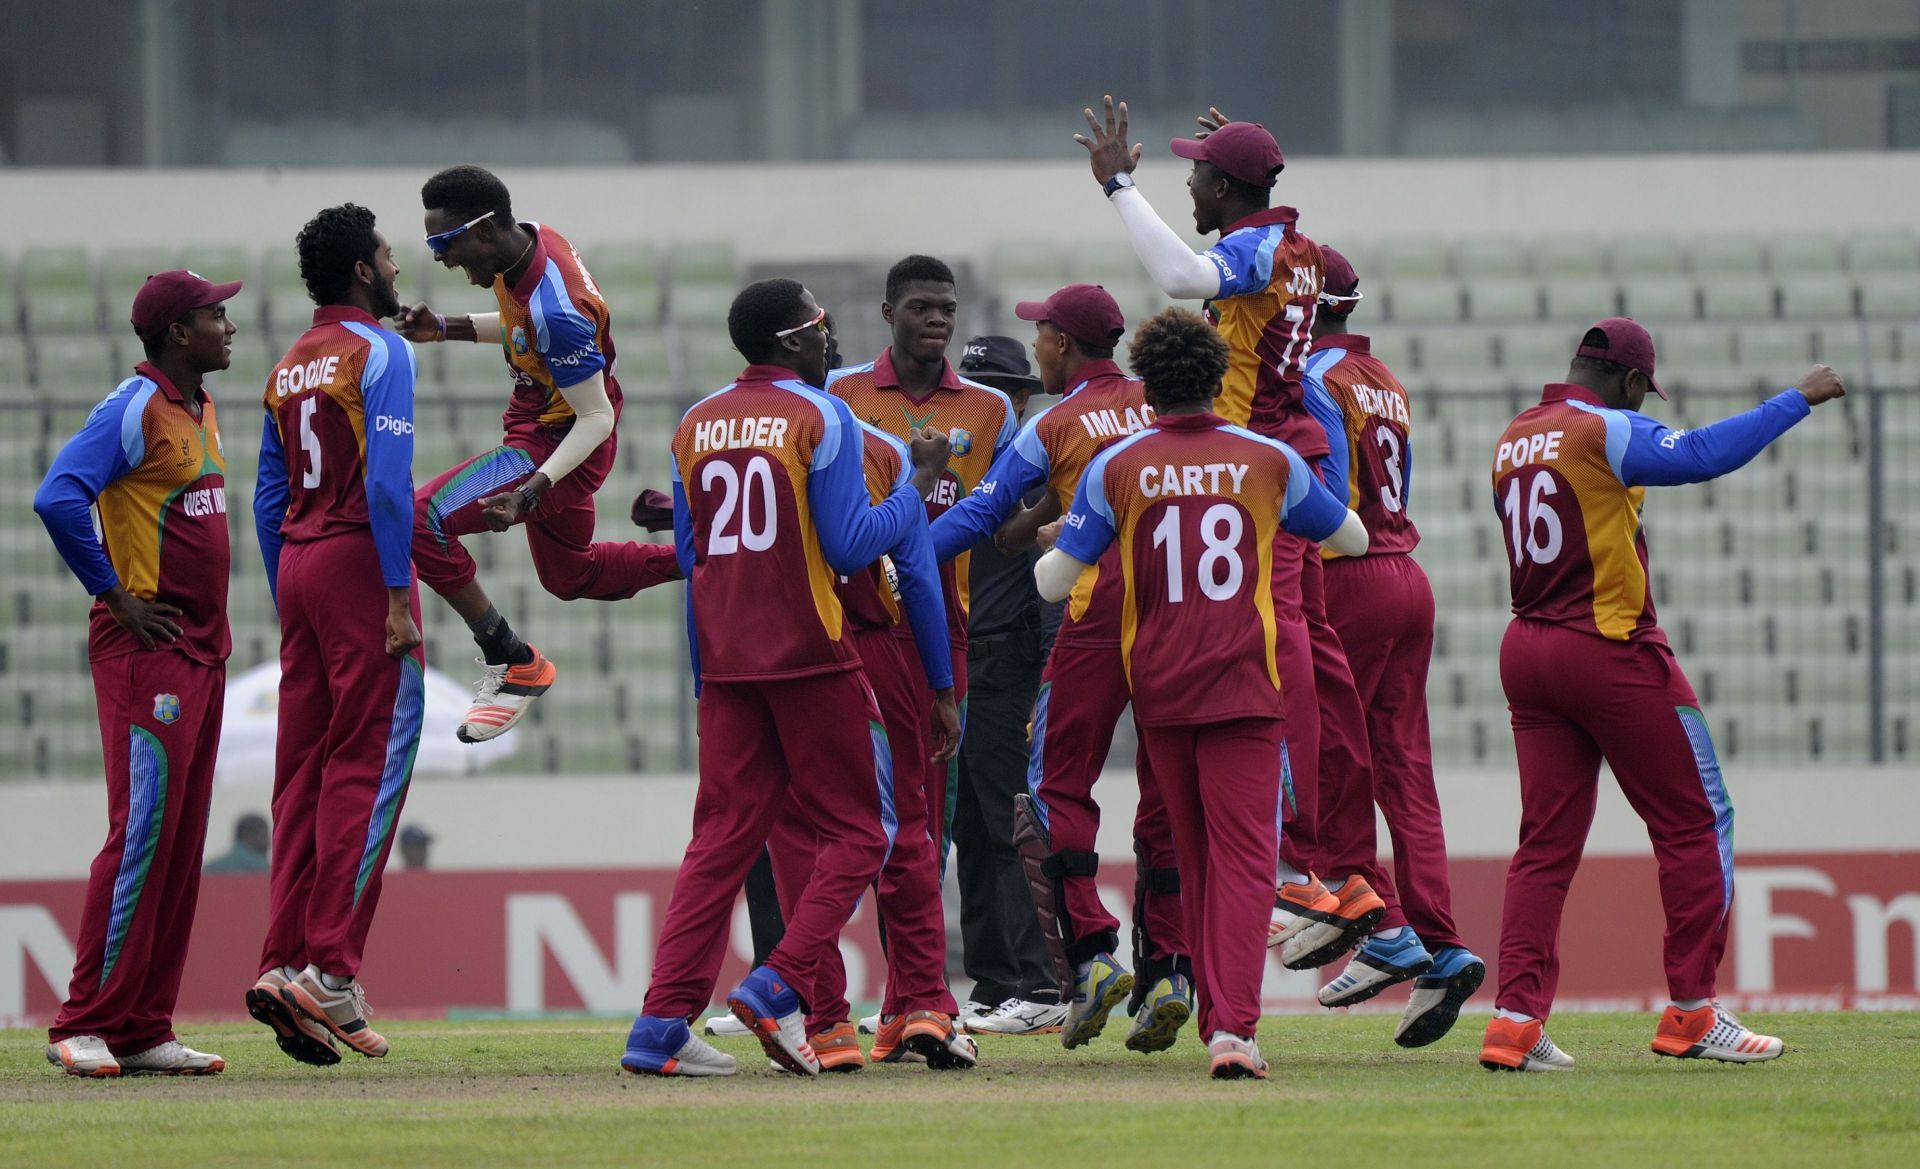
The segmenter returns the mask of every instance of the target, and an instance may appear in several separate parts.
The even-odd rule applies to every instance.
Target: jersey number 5
[[[1562,521],[1550,500],[1559,490],[1553,476],[1545,470],[1535,470],[1530,477],[1523,471],[1512,476],[1503,503],[1509,528],[1509,543],[1516,567],[1522,566],[1530,558],[1534,564],[1546,565],[1557,559],[1564,545]],[[1530,480],[1523,489],[1522,478]]]
[[[301,447],[307,457],[307,466],[302,476],[302,487],[309,490],[318,488],[321,482],[322,462],[322,447],[313,429],[313,423],[319,400],[319,394],[312,394],[302,400],[300,406],[300,435]]]
[[[1229,601],[1239,592],[1245,576],[1245,568],[1238,551],[1244,525],[1240,511],[1231,504],[1221,503],[1209,507],[1199,518],[1199,532],[1204,545],[1193,570],[1201,592],[1210,601]],[[1168,601],[1175,604],[1184,602],[1187,570],[1183,559],[1180,506],[1168,506],[1152,534],[1153,548],[1165,548]]]
[[[743,547],[749,551],[764,551],[772,547],[776,535],[777,513],[772,463],[764,456],[755,454],[740,468],[718,459],[710,459],[701,468],[702,491],[713,492],[717,485],[721,493],[711,526],[706,550],[708,555],[734,554]],[[738,515],[737,533],[726,530]]]

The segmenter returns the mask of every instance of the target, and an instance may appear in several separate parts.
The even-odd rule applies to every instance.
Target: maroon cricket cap
[[[193,309],[224,302],[242,290],[242,281],[215,284],[188,270],[178,268],[149,276],[134,299],[130,321],[137,335],[143,340],[150,340]]]
[[[1239,181],[1263,187],[1273,187],[1277,175],[1284,167],[1284,158],[1276,140],[1261,124],[1246,122],[1229,122],[1200,139],[1178,138],[1171,140],[1172,153],[1183,158],[1207,162],[1223,173]]]
[[[1325,275],[1319,299],[1320,303],[1336,307],[1344,306],[1342,312],[1350,312],[1353,304],[1364,297],[1358,290],[1359,279],[1352,265],[1342,253],[1327,245],[1321,245],[1325,268]]]
[[[1637,322],[1628,317],[1610,317],[1599,322],[1587,331],[1576,351],[1577,356],[1607,361],[1642,372],[1647,378],[1654,393],[1666,400],[1668,396],[1655,380],[1655,348],[1650,333]]]
[[[1125,330],[1124,316],[1115,299],[1101,285],[1078,283],[1065,286],[1043,301],[1021,301],[1014,307],[1017,319],[1032,322],[1049,322],[1062,332],[1083,343],[1101,347],[1113,347]]]

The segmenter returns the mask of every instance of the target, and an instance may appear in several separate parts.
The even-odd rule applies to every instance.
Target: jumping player
[[[836,575],[859,574],[926,520],[922,498],[938,482],[948,448],[944,437],[915,433],[911,453],[915,475],[874,508],[863,481],[863,435],[846,404],[819,389],[826,378],[824,312],[797,281],[768,279],[749,286],[736,297],[728,316],[729,335],[749,364],[737,381],[691,408],[673,435],[675,536],[679,566],[689,580],[690,636],[699,689],[700,784],[692,835],[663,924],[650,987],[621,1062],[629,1071],[667,1075],[729,1075],[736,1062],[692,1033],[686,1021],[711,999],[736,896],[780,815],[798,814],[820,841],[814,867],[771,954],[728,997],[729,1010],[751,1027],[770,1057],[789,1071],[816,1076],[821,1064],[807,1041],[803,1003],[812,999],[816,968],[882,866],[896,832],[888,742],[834,587]]]
[[[614,466],[621,404],[609,308],[574,247],[551,226],[515,220],[507,188],[496,176],[477,166],[455,166],[432,176],[422,188],[427,246],[437,262],[494,291],[500,311],[447,318],[420,304],[402,309],[395,320],[399,333],[416,342],[459,341],[499,345],[514,382],[501,445],[451,468],[418,490],[414,556],[420,579],[446,600],[470,627],[482,652],[483,678],[457,735],[464,742],[489,741],[512,727],[557,678],[556,666],[518,636],[476,580],[476,565],[458,537],[523,524],[536,573],[546,591],[561,599],[621,600],[676,576],[671,547],[657,544],[595,541],[594,495]]]
[[[907,442],[921,428],[932,427],[948,435],[952,453],[947,472],[925,499],[928,519],[936,518],[978,484],[1017,431],[1014,408],[1005,393],[959,376],[946,358],[959,308],[953,274],[947,264],[931,256],[911,255],[894,264],[888,273],[881,312],[891,329],[891,343],[874,361],[832,371],[826,389],[848,403],[855,417]],[[964,553],[946,562],[941,570],[955,682],[964,729],[968,613],[969,557]],[[930,831],[943,874],[955,806],[951,785],[956,765],[914,760],[926,794]]]
[[[1701,707],[1655,618],[1641,514],[1646,488],[1708,481],[1742,467],[1818,405],[1845,395],[1835,371],[1816,365],[1801,382],[1750,411],[1692,431],[1671,430],[1638,411],[1649,392],[1666,397],[1655,381],[1655,349],[1647,330],[1628,318],[1603,319],[1583,335],[1565,383],[1547,385],[1540,404],[1520,414],[1500,436],[1490,481],[1511,567],[1513,614],[1501,650],[1501,677],[1512,713],[1522,808],[1519,842],[1509,869],[1503,909],[1496,1016],[1488,1024],[1480,1061],[1488,1070],[1567,1071],[1575,1062],[1543,1032],[1557,986],[1559,918],[1594,815],[1600,765],[1604,758],[1648,832],[1657,859],[1665,917],[1664,962],[1670,996],[1651,1045],[1658,1055],[1743,1062],[1774,1059],[1784,1050],[1780,1039],[1753,1033],[1714,1001],[1716,972],[1726,944],[1734,885],[1731,806]]]
[[[1044,856],[1024,857],[1050,891],[1037,906],[1046,943],[1065,948],[1060,960],[1070,973],[1068,1010],[1061,1037],[1068,1049],[1089,1042],[1103,1030],[1109,1011],[1138,986],[1143,989],[1126,1045],[1139,1052],[1169,1047],[1192,1009],[1191,967],[1181,926],[1180,882],[1166,810],[1144,751],[1139,760],[1140,799],[1136,816],[1135,976],[1115,959],[1120,923],[1104,906],[1096,886],[1098,807],[1091,793],[1110,748],[1113,730],[1131,698],[1121,653],[1123,593],[1119,549],[1113,549],[1077,583],[1045,671],[1033,718],[1029,788],[1051,849]],[[935,555],[950,556],[995,532],[1033,488],[1046,487],[1064,508],[1095,456],[1114,442],[1143,430],[1154,418],[1140,381],[1125,374],[1111,357],[1126,324],[1118,303],[1100,286],[1072,283],[1043,301],[1017,303],[1015,316],[1035,323],[1034,358],[1045,390],[1066,396],[1026,423],[974,492],[933,523]]]
[[[254,503],[255,524],[282,631],[268,929],[256,982],[245,997],[250,1014],[274,1029],[282,1050],[298,1061],[324,1066],[340,1061],[335,1040],[370,1058],[384,1057],[388,1042],[366,1024],[365,994],[357,976],[418,745],[424,708],[424,662],[411,555],[415,362],[411,345],[378,323],[400,309],[393,283],[399,270],[368,209],[349,204],[323,209],[296,236],[301,275],[316,308],[311,326],[275,366],[264,390],[265,419]]]
[[[1468,949],[1453,924],[1445,836],[1432,768],[1426,690],[1434,633],[1434,599],[1428,579],[1411,554],[1420,538],[1411,516],[1412,412],[1407,390],[1371,350],[1368,337],[1348,332],[1348,321],[1363,297],[1353,267],[1336,249],[1322,246],[1327,272],[1304,371],[1305,402],[1326,429],[1325,480],[1366,523],[1370,544],[1364,557],[1325,557],[1327,614],[1351,665],[1366,725],[1355,728],[1323,713],[1322,739],[1346,738],[1346,752],[1372,751],[1371,791],[1364,772],[1349,778],[1335,807],[1322,807],[1323,842],[1336,867],[1351,867],[1381,888],[1390,887],[1377,859],[1374,802],[1386,818],[1393,846],[1394,881],[1399,898],[1342,974],[1321,989],[1318,1000],[1330,1008],[1366,1002],[1394,984],[1413,978],[1414,986],[1394,1038],[1402,1047],[1424,1047],[1445,1035],[1486,974],[1485,963]]]
[[[889,753],[897,767],[926,756],[943,763],[959,748],[959,723],[939,579],[925,525],[914,524],[899,543],[866,570],[840,577],[835,586],[861,666],[881,712]],[[924,794],[913,784],[894,784],[894,811],[899,828],[876,885],[876,903],[886,944],[887,978],[872,1054],[874,1062],[896,1062],[916,1054],[937,1070],[968,1068],[978,1061],[973,1041],[957,1032],[957,1004],[945,981],[947,946],[938,864],[926,826]],[[821,953],[809,998],[807,1034],[824,1071],[857,1071],[867,1062],[848,1012],[845,965],[836,945]],[[821,845],[796,805],[775,822],[770,846],[783,917],[792,915]],[[905,443],[861,423],[864,479],[871,501],[878,506],[911,478],[910,458]],[[896,630],[904,618],[919,654],[919,672],[910,666]],[[922,688],[937,695],[930,730],[922,721]]]
[[[91,868],[69,993],[49,1032],[47,1059],[75,1076],[219,1074],[225,1060],[178,1043],[171,1024],[196,909],[230,645],[226,606],[230,557],[217,411],[202,378],[229,365],[234,327],[223,308],[241,282],[214,284],[185,269],[151,275],[133,301],[131,321],[147,359],[93,410],[77,434],[55,456],[33,502],[63,560],[94,599],[87,638],[108,788],[109,836]]]
[[[1131,180],[1144,147],[1127,144],[1127,107],[1106,98],[1104,125],[1085,110],[1090,135],[1074,136],[1088,151],[1093,174],[1108,195],[1151,279],[1170,297],[1207,299],[1209,313],[1231,348],[1231,362],[1217,405],[1223,418],[1287,443],[1313,466],[1328,452],[1326,435],[1305,408],[1300,379],[1325,271],[1320,247],[1298,231],[1296,209],[1270,206],[1271,192],[1285,159],[1271,134],[1255,123],[1229,122],[1212,110],[1198,139],[1175,139],[1172,152],[1194,163],[1188,186],[1197,231],[1221,234],[1217,245],[1196,255],[1158,216]],[[1338,785],[1371,766],[1366,754],[1323,745],[1318,727],[1324,709],[1354,726],[1364,719],[1340,642],[1327,623],[1319,549],[1282,531],[1273,559],[1280,640],[1276,647],[1289,715],[1282,768],[1288,806],[1270,936],[1291,969],[1325,965],[1353,946],[1387,911],[1384,899],[1360,874],[1340,872],[1330,889],[1310,872],[1323,862],[1321,808],[1338,802]]]
[[[1209,409],[1229,362],[1228,345],[1200,316],[1178,308],[1165,310],[1138,329],[1129,351],[1157,417],[1146,431],[1115,443],[1093,459],[1055,546],[1035,568],[1041,595],[1059,600],[1117,543],[1125,593],[1121,651],[1141,731],[1173,825],[1203,1033],[1208,1036],[1214,1078],[1266,1077],[1267,1068],[1255,1042],[1277,832],[1282,705],[1275,655],[1271,564],[1276,529],[1284,525],[1305,540],[1326,540],[1350,555],[1366,551],[1366,530],[1287,445],[1229,424]]]

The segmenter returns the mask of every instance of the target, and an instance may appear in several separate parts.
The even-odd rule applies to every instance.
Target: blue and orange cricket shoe
[[[727,998],[728,1010],[752,1031],[770,1058],[781,1067],[797,1074],[816,1076],[821,1073],[821,1065],[808,1040],[805,1030],[805,1009],[797,993],[777,971],[765,965],[753,969]]]
[[[623,1069],[636,1074],[667,1076],[725,1076],[735,1074],[737,1070],[735,1058],[718,1050],[693,1033],[685,1020],[641,1015],[634,1020],[621,1062]]]

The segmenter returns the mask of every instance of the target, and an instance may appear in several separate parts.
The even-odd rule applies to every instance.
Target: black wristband
[[[540,500],[540,494],[529,486],[523,486],[516,490],[522,501],[522,513],[531,513],[537,510]]]
[[[1109,199],[1120,190],[1133,187],[1134,183],[1130,173],[1122,172],[1114,175],[1102,185],[1103,192]]]

